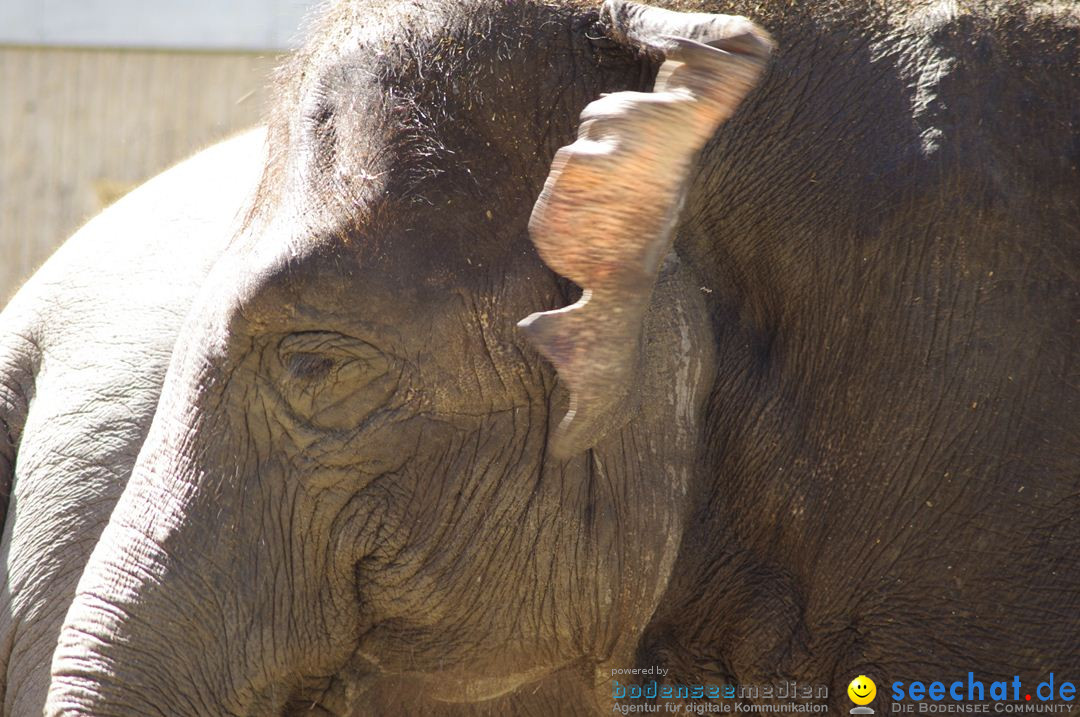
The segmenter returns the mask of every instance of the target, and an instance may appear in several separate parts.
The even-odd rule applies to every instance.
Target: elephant
[[[889,683],[1012,676],[1025,685],[1080,674],[1080,378],[1074,358],[1080,348],[1080,18],[1068,4],[905,2],[664,2],[335,0],[324,8],[302,48],[280,69],[268,125],[182,163],[85,227],[19,293],[0,318],[0,477],[11,487],[3,534],[6,715],[595,714],[620,710],[619,687],[645,673],[668,685],[820,685],[828,709],[847,709],[847,682],[868,675],[880,685],[873,708],[895,708]],[[747,707],[772,707],[756,692]]]

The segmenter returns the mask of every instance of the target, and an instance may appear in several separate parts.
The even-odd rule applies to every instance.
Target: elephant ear
[[[556,457],[568,457],[585,450],[628,419],[634,405],[629,401],[639,367],[642,326],[663,260],[670,250],[688,179],[700,150],[758,81],[773,47],[768,34],[744,18],[711,14],[673,12],[618,0],[606,1],[601,13],[613,38],[664,58],[651,93],[625,91],[607,95],[589,104],[581,114],[577,141],[559,150],[530,219],[529,235],[549,268],[576,282],[584,290],[579,302],[561,309],[533,314],[518,324],[524,333],[554,366],[570,393],[570,408],[554,434],[551,449]]]

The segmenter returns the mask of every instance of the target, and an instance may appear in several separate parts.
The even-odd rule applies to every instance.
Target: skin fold
[[[516,325],[523,317],[576,303],[582,289],[548,268],[529,235],[529,219],[558,149],[573,142],[583,108],[606,93],[650,90],[665,53],[647,39],[698,25],[693,16],[650,15],[636,6],[458,0],[443,3],[341,2],[327,7],[304,48],[280,72],[265,152],[193,160],[237,172],[228,195],[204,190],[197,171],[165,194],[214,219],[161,234],[137,222],[138,195],[100,228],[132,253],[104,268],[67,245],[0,318],[0,469],[13,488],[5,523],[7,714],[88,715],[534,715],[610,713],[611,669],[663,666],[671,682],[827,684],[831,710],[847,709],[846,684],[863,673],[880,685],[873,709],[888,711],[889,682],[980,674],[1025,681],[1080,673],[1077,502],[1080,462],[1076,318],[1080,313],[1077,20],[1068,7],[913,3],[667,3],[673,10],[742,15],[770,33],[776,48],[762,78],[687,169],[685,196],[641,313],[628,397],[580,451],[553,451],[552,439],[571,402],[565,381]],[[124,298],[135,270],[179,284],[160,312]],[[631,192],[603,194],[602,217],[650,206]],[[113,451],[92,470],[55,459],[90,447]],[[72,296],[64,283],[77,275],[89,290]]]

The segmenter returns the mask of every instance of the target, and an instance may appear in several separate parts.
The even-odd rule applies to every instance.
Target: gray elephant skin
[[[668,684],[827,685],[829,710],[847,710],[846,684],[861,673],[878,682],[877,711],[890,711],[892,681],[1019,678],[1025,686],[1080,675],[1080,16],[1070,3],[667,2],[682,15],[621,2],[462,0],[428,3],[357,0],[328,5],[276,79],[277,99],[266,127],[207,150],[147,184],[88,224],[31,279],[0,315],[0,478],[6,491],[0,630],[4,715],[534,715],[611,713],[613,670],[662,667]]]

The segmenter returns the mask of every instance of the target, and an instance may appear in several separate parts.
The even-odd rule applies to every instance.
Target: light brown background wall
[[[64,239],[95,213],[129,189],[204,146],[261,121],[268,93],[269,73],[280,59],[271,55],[148,51],[86,50],[0,47],[0,307]]]

